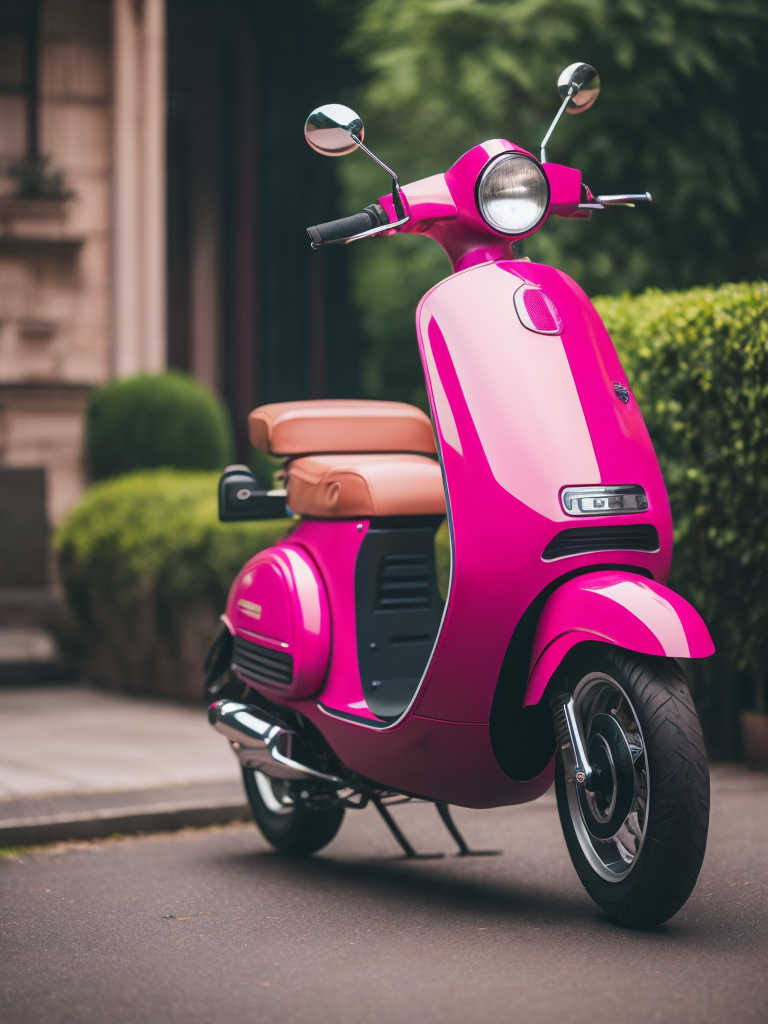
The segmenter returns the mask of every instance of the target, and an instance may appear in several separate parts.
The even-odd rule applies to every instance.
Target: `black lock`
[[[256,478],[246,465],[234,465],[226,468],[219,482],[219,519],[226,522],[250,520],[263,520],[280,518],[286,516],[286,491],[281,489],[268,491],[261,488]]]

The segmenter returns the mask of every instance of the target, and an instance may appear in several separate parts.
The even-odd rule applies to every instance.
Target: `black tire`
[[[705,853],[709,816],[709,773],[701,728],[681,667],[671,659],[645,657],[616,648],[601,647],[575,659],[564,668],[567,692],[582,702],[582,720],[585,737],[589,735],[589,720],[597,731],[614,710],[607,705],[616,703],[625,723],[622,728],[626,737],[639,737],[644,751],[628,769],[634,771],[635,817],[624,821],[638,833],[642,818],[642,834],[621,833],[612,839],[594,839],[595,819],[587,826],[590,811],[574,780],[567,781],[561,750],[556,764],[556,792],[560,818],[569,853],[580,880],[598,907],[623,925],[640,928],[658,925],[672,917],[685,903],[695,886]],[[625,696],[629,706],[608,696],[610,687],[600,679],[610,680]],[[612,843],[619,855],[611,866],[609,848]],[[628,849],[617,838],[629,835]]]
[[[267,841],[281,853],[292,856],[308,856],[319,850],[330,842],[339,830],[344,814],[344,807],[316,810],[297,803],[274,810],[275,805],[291,797],[292,792],[300,783],[269,778],[251,769],[243,768],[243,777],[246,792],[256,824]]]

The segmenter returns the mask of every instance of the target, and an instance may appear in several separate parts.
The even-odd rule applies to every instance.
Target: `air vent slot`
[[[653,525],[637,525],[577,527],[564,530],[557,534],[545,549],[542,556],[544,560],[552,560],[566,556],[601,551],[631,550],[642,551],[657,551],[660,545],[658,532]]]
[[[375,607],[377,611],[399,611],[431,608],[431,580],[432,572],[429,556],[418,554],[389,554],[384,557],[381,563],[377,584]]]
[[[234,640],[234,647],[231,665],[232,670],[249,681],[263,685],[285,687],[290,686],[293,680],[293,659],[289,654],[247,641],[237,635]]]

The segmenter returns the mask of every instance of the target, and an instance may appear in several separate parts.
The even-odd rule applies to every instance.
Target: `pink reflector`
[[[540,289],[532,288],[525,288],[523,296],[524,307],[534,330],[543,333],[559,333],[562,329],[562,324],[556,308],[551,299]]]

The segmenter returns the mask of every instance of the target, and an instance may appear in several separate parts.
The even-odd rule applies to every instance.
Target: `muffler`
[[[221,699],[209,707],[208,714],[210,723],[229,740],[242,766],[257,770],[271,777],[296,780],[317,779],[338,787],[347,785],[342,779],[321,771],[317,765],[317,759],[298,733],[286,727],[259,707]]]

